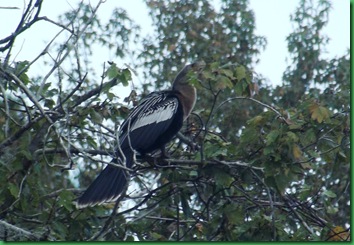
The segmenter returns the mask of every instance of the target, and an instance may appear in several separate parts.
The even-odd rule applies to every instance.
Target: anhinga
[[[170,141],[177,133],[181,129],[183,122],[190,114],[196,102],[196,90],[194,86],[189,83],[188,76],[189,71],[198,72],[206,65],[202,62],[198,62],[192,64],[186,65],[178,74],[174,80],[172,90],[151,93],[140,102],[131,112],[120,127],[117,158],[112,160],[112,162],[131,168],[134,161],[134,154],[137,152],[142,155],[153,152],[158,149],[163,149],[164,145]],[[117,199],[127,184],[127,172],[121,168],[108,165],[105,168],[77,201],[76,203],[79,208],[88,206],[92,206],[106,202],[112,202]]]

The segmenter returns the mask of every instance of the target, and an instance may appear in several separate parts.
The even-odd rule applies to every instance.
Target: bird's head
[[[199,61],[192,63],[185,66],[177,75],[173,82],[173,89],[177,88],[175,87],[181,85],[185,85],[189,84],[189,78],[188,74],[192,73],[197,74],[198,74],[203,70],[206,65],[207,64],[203,61]]]

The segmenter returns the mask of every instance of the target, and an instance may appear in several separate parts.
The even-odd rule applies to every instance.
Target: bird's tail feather
[[[106,202],[112,202],[116,200],[124,189],[127,183],[127,175],[126,171],[120,168],[112,166],[113,165],[108,165],[97,177],[84,193],[83,195],[79,197],[76,203],[77,208],[83,208],[88,206],[92,206]]]

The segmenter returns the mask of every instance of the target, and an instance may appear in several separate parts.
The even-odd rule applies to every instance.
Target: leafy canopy
[[[2,55],[0,63],[0,206],[0,237],[5,240],[66,240],[84,241],[88,240],[213,241],[286,241],[349,240],[350,200],[350,117],[350,73],[349,52],[326,60],[322,56],[329,38],[322,34],[331,8],[330,1],[301,0],[290,18],[294,26],[287,38],[291,62],[284,72],[282,85],[274,87],[260,74],[253,70],[259,54],[266,46],[266,38],[255,33],[255,17],[246,0],[233,1],[222,0],[218,9],[209,1],[177,1],[145,0],[155,31],[146,37],[141,37],[139,28],[122,8],[113,9],[107,22],[103,22],[96,13],[103,1],[93,7],[83,2],[53,21],[41,15],[41,5],[45,1],[29,2],[15,31],[7,37],[1,37],[0,48]],[[195,109],[178,136],[168,145],[169,159],[160,159],[157,153],[152,157],[140,160],[131,175],[130,186],[118,206],[109,204],[78,210],[72,202],[93,180],[105,164],[113,158],[118,126],[140,98],[151,91],[169,87],[176,73],[184,64],[203,59],[207,65],[201,75],[189,79],[198,89],[198,101]],[[11,49],[22,32],[32,32],[34,26],[44,20],[60,28],[66,39],[62,43],[55,37],[34,60],[17,60]],[[93,66],[92,57],[97,46],[113,51],[115,59],[98,68]],[[132,74],[142,74],[145,82],[122,100],[118,96],[117,91],[135,83]],[[47,72],[34,77],[27,75],[36,63],[42,63]],[[117,64],[127,57],[132,57],[132,65],[122,67]],[[133,49],[130,43],[142,48]]]

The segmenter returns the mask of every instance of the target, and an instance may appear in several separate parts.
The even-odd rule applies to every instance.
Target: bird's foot
[[[166,150],[164,146],[162,149],[161,147],[161,156],[160,157],[162,160],[170,158],[171,156]]]

